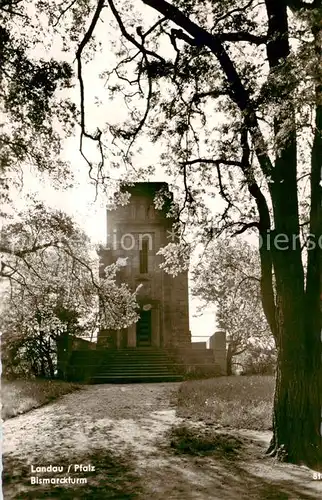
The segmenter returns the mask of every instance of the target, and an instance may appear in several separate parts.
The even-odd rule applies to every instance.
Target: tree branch
[[[221,159],[201,158],[196,158],[198,159],[188,160],[182,163],[182,164],[187,165],[192,165],[197,163],[212,164],[216,165],[223,164],[229,166],[241,166],[241,162],[240,161]]]
[[[255,200],[259,215],[259,221],[258,225],[260,237],[259,248],[261,267],[261,293],[263,309],[269,325],[276,341],[277,341],[277,334],[276,311],[275,297],[273,283],[273,269],[272,256],[267,243],[267,239],[270,234],[271,225],[269,209],[265,198],[255,178],[250,162],[250,148],[248,142],[248,132],[246,127],[241,130],[241,145],[243,152],[241,168],[246,178],[248,186],[248,190]]]
[[[182,166],[185,195],[184,203],[179,212],[178,217],[179,218],[181,214],[184,210],[186,208],[187,204],[192,204],[194,200],[190,191],[190,189],[188,185],[187,177],[187,173],[186,164],[184,163],[183,162]]]
[[[98,1],[92,20],[88,29],[78,47],[76,52],[77,68],[77,77],[79,82],[80,90],[80,123],[81,129],[79,150],[89,167],[89,175],[92,180],[96,180],[91,176],[92,168],[92,164],[83,152],[83,138],[85,137],[94,141],[98,142],[101,155],[101,163],[100,167],[101,169],[104,163],[104,158],[102,150],[101,138],[102,132],[98,129],[94,136],[86,131],[85,120],[85,94],[83,77],[82,72],[82,54],[84,49],[92,37],[95,28],[99,19],[100,14],[104,7],[104,0],[98,0]]]
[[[55,27],[57,26],[60,20],[71,7],[75,4],[77,0],[73,0],[60,12],[61,13],[57,16],[56,21],[53,25]]]
[[[153,51],[146,49],[144,45],[140,43],[127,31],[117,10],[114,4],[113,0],[108,0],[108,3],[115,18],[120,28],[122,35],[135,46],[143,53],[146,55],[148,55],[152,56],[157,59],[161,62],[165,64],[165,59]],[[144,38],[146,35],[145,33]]]
[[[192,102],[194,102],[199,103],[200,99],[206,98],[207,97],[211,97],[216,99],[220,97],[225,95],[226,97],[228,94],[227,89],[216,89],[208,92],[202,92],[196,93],[193,95]]]
[[[245,352],[247,349],[247,347],[244,347],[244,348],[240,350],[233,353],[232,356],[236,356],[241,354]],[[237,364],[239,363],[235,363],[233,364]]]
[[[142,0],[142,2],[165,16],[186,31],[190,36],[183,35],[186,42],[200,47],[204,46],[208,47],[217,59],[226,77],[228,85],[228,92],[231,98],[237,105],[244,115],[248,130],[252,133],[252,141],[262,170],[265,176],[270,176],[272,172],[273,167],[267,151],[267,146],[259,126],[256,114],[252,106],[249,93],[243,84],[239,75],[231,59],[222,44],[219,35],[212,34],[192,21],[176,7],[163,0]],[[179,31],[180,35],[184,32]],[[189,40],[191,36],[193,41]]]
[[[225,191],[224,186],[222,182],[222,177],[221,173],[220,166],[217,162],[215,165],[216,166],[217,174],[219,185],[219,189],[221,197],[226,201],[227,205],[227,206],[222,216],[223,219],[225,219],[226,215],[231,207],[233,206],[233,204],[231,200]]]
[[[226,42],[224,41],[233,42],[245,41],[256,45],[260,45],[268,43],[267,42],[267,36],[254,35],[245,31],[241,31],[239,32],[223,33],[217,35],[221,42]]]
[[[249,229],[255,227],[258,229],[259,229],[259,223],[257,222],[252,222],[245,224],[247,223],[242,224],[242,228],[234,232],[232,236],[234,237],[235,236],[239,235],[243,233]]]
[[[104,6],[104,0],[98,0],[97,6],[91,22],[89,27],[77,49],[76,54],[77,65],[78,69],[77,74],[80,85],[81,101],[81,124],[82,134],[86,137],[96,141],[99,139],[98,134],[94,135],[96,136],[87,133],[85,127],[85,120],[84,97],[84,85],[82,75],[82,54],[84,49],[89,42],[92,36],[97,23],[99,19],[100,14]]]
[[[39,245],[33,245],[32,247],[24,249],[18,250],[14,250],[16,249],[9,247],[11,246],[0,245],[0,251],[1,253],[13,255],[17,257],[22,257],[28,254],[33,253],[46,248],[56,245],[59,242],[52,241],[47,243]]]

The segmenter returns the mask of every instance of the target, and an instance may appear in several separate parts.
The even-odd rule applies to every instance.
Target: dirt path
[[[166,435],[171,427],[182,424],[182,420],[176,417],[172,396],[179,386],[175,383],[165,384],[107,385],[90,386],[81,391],[67,395],[56,402],[5,422],[3,426],[3,449],[5,469],[5,478],[8,482],[4,499],[83,498],[137,498],[141,500],[188,499],[240,500],[247,499],[322,499],[322,481],[314,481],[310,469],[275,463],[272,459],[262,459],[262,453],[269,440],[269,433],[238,432],[238,434],[247,444],[242,453],[232,460],[214,455],[204,456],[176,455],[170,446],[170,438]],[[72,465],[73,477],[87,477],[90,486],[78,488],[30,485],[30,476],[37,474],[31,472],[31,467],[50,465],[64,465],[65,476],[68,465]],[[108,466],[112,472],[109,480],[114,481],[112,490],[108,494],[104,488],[107,474],[102,472],[102,453],[113,452],[113,457]],[[115,462],[122,458],[131,463],[131,471],[123,472],[129,492],[125,493],[124,484],[119,484],[117,476],[121,474],[121,468],[115,469]],[[73,471],[74,464],[94,465],[96,469],[93,473]],[[38,473],[39,477],[59,477],[58,473]]]

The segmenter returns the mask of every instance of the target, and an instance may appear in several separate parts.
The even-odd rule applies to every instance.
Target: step
[[[136,371],[140,370],[145,371],[157,370],[162,371],[166,370],[169,371],[173,371],[174,367],[170,367],[166,365],[152,365],[154,364],[148,365],[134,365],[130,366],[126,365],[116,364],[112,366],[103,366],[97,367],[96,371],[103,372],[108,372],[112,370]]]
[[[101,360],[101,364],[108,364],[115,363],[115,362],[127,364],[132,363],[155,363],[159,362],[164,363],[173,363],[173,361],[166,357],[154,357],[156,358],[150,357],[140,357],[136,358],[132,357],[128,358],[119,357],[114,357],[113,358],[109,358],[109,359],[105,358]]]
[[[116,366],[114,365],[129,366],[174,366],[175,364],[168,360],[153,360],[149,359],[149,360],[116,360],[111,360],[110,362],[106,361],[95,366],[107,367]]]
[[[105,360],[102,362],[98,364],[95,365],[98,366],[111,366],[116,364],[120,364],[124,366],[147,365],[169,365],[171,366],[176,364],[167,359],[134,359],[130,360],[116,359],[112,359],[110,360]]]
[[[132,360],[151,359],[155,360],[160,359],[165,360],[169,359],[168,356],[159,354],[154,355],[148,354],[144,355],[122,355],[114,354],[116,355],[111,355],[102,357],[103,362],[104,361],[117,359],[118,360]]]
[[[139,364],[135,365],[130,365],[114,364],[116,365],[104,366],[100,366],[96,368],[99,371],[108,371],[116,369],[129,370],[149,370],[153,369],[162,370],[173,370],[174,367],[170,367],[167,365],[153,365],[155,364],[147,365],[143,365]]]
[[[111,354],[115,354],[130,355],[128,356],[135,355],[142,355],[151,354],[155,355],[162,354],[168,354],[167,351],[161,349],[159,350],[148,349],[142,350],[135,348],[132,349],[134,350],[127,350],[117,349],[101,351],[99,351],[103,353],[108,355]]]
[[[163,373],[167,375],[174,373],[168,370],[139,370],[141,369],[134,370],[123,370],[120,368],[115,368],[115,370],[101,370],[96,374],[99,375],[114,375],[115,373],[119,374],[130,375],[136,373],[140,375],[150,375],[159,374],[159,375]]]
[[[97,367],[96,373],[91,380],[92,383],[124,383],[147,382],[180,381],[184,378],[173,371],[173,363],[164,350],[153,348],[128,348],[126,349],[114,350],[109,352],[105,351],[100,363]]]
[[[169,381],[177,382],[182,381],[183,377],[179,375],[167,375],[131,376],[120,375],[118,376],[96,376],[91,379],[91,383],[95,384],[100,383],[129,383],[150,382],[171,382]]]
[[[97,367],[100,368],[109,369],[115,366],[121,366],[125,368],[130,367],[128,368],[144,367],[142,368],[155,366],[158,367],[170,367],[175,366],[175,365],[168,363],[156,363],[150,362],[152,363],[147,362],[143,363],[142,362],[134,363],[120,363],[114,362],[116,363],[106,364],[102,364]]]
[[[172,371],[174,369],[167,366],[163,366],[149,365],[143,366],[139,365],[133,366],[124,366],[116,364],[115,366],[104,366],[97,367],[96,371],[105,372],[117,369],[120,370],[132,371],[135,370],[144,370],[144,371],[153,369],[160,370],[168,370]]]
[[[144,364],[142,363],[148,364],[148,363],[152,364],[159,363],[168,364],[172,364],[174,363],[167,359],[162,359],[158,358],[154,359],[150,358],[134,359],[118,359],[114,358],[109,360],[104,360],[99,364],[110,365],[116,363],[121,363],[125,365],[128,364]]]

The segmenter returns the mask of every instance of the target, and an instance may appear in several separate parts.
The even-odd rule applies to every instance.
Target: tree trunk
[[[296,125],[291,86],[283,78],[283,61],[287,61],[290,51],[288,39],[288,18],[286,4],[275,0],[265,0],[269,22],[267,53],[270,69],[278,82],[275,92],[278,105],[274,119],[274,128],[277,147],[272,183],[270,185],[275,228],[271,235],[280,239],[271,241],[271,252],[276,284],[276,340],[278,353],[273,415],[273,426],[274,434],[270,449],[272,453],[287,461],[321,467],[322,463],[320,427],[321,422],[320,383],[321,346],[320,337],[320,312],[316,305],[316,300],[319,294],[313,285],[311,296],[315,307],[307,299],[299,233],[299,212],[298,203]],[[316,262],[318,251],[309,258]],[[312,273],[309,267],[307,277]],[[288,130],[287,136],[282,134]]]
[[[305,290],[305,284],[298,230],[298,219],[296,201],[292,195],[293,201],[286,199],[290,184],[285,164],[280,166],[284,171],[285,182],[274,187],[274,210],[275,234],[287,235],[288,243],[283,250],[273,243],[272,252],[276,283],[276,299],[277,340],[278,354],[273,417],[274,438],[272,443],[273,453],[285,460],[295,463],[302,463],[318,469],[322,468],[322,453],[320,429],[321,421],[321,379],[320,375],[321,357],[320,325],[319,294],[319,289],[316,285],[320,279],[316,275],[319,252],[311,252],[307,274],[307,278],[313,273],[312,285]],[[289,155],[277,161],[286,163],[288,158],[289,172],[295,154],[290,145]]]
[[[47,373],[45,363],[45,361],[43,357],[41,357],[40,362],[40,377],[45,378],[46,378]]]
[[[56,340],[57,364],[57,377],[60,379],[65,380],[67,379],[68,365],[70,354],[70,337],[68,331],[61,334]]]
[[[49,372],[50,378],[55,378],[55,370],[52,358],[50,352],[47,352],[46,356]]]
[[[281,156],[276,162],[277,171],[282,172],[284,181],[273,187],[273,199],[275,230],[273,236],[283,235],[288,243],[281,246],[273,242],[271,246],[276,285],[276,311],[277,347],[278,353],[273,416],[274,437],[270,447],[273,453],[285,460],[295,463],[304,463],[318,469],[322,466],[322,454],[320,430],[321,420],[321,398],[320,367],[321,361],[320,316],[319,304],[317,300],[319,293],[316,283],[317,260],[320,252],[311,253],[307,277],[314,274],[308,300],[308,287],[305,291],[305,281],[301,253],[298,225],[298,212],[296,194],[296,185],[292,190],[292,166],[295,162],[296,155],[291,142],[284,150],[285,157]],[[292,197],[286,198],[291,191]]]
[[[317,368],[319,362],[318,355],[320,351],[319,331],[313,336],[311,331],[310,341],[308,341],[305,329],[294,321],[291,324],[280,317],[279,325],[282,341],[278,353],[275,394],[274,399],[273,424],[274,433],[272,445],[273,453],[290,462],[297,463],[304,463],[315,468],[320,468],[322,464],[320,427],[321,417],[319,372]]]
[[[231,344],[228,344],[228,346],[226,358],[226,366],[227,376],[231,376],[232,374],[232,359],[233,353],[232,349]]]

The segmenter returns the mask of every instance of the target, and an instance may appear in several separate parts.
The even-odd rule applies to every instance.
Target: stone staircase
[[[125,383],[148,382],[180,381],[184,378],[173,370],[173,364],[164,350],[156,348],[140,347],[129,348],[114,350],[106,350],[100,365],[95,374],[91,379],[91,383]]]

